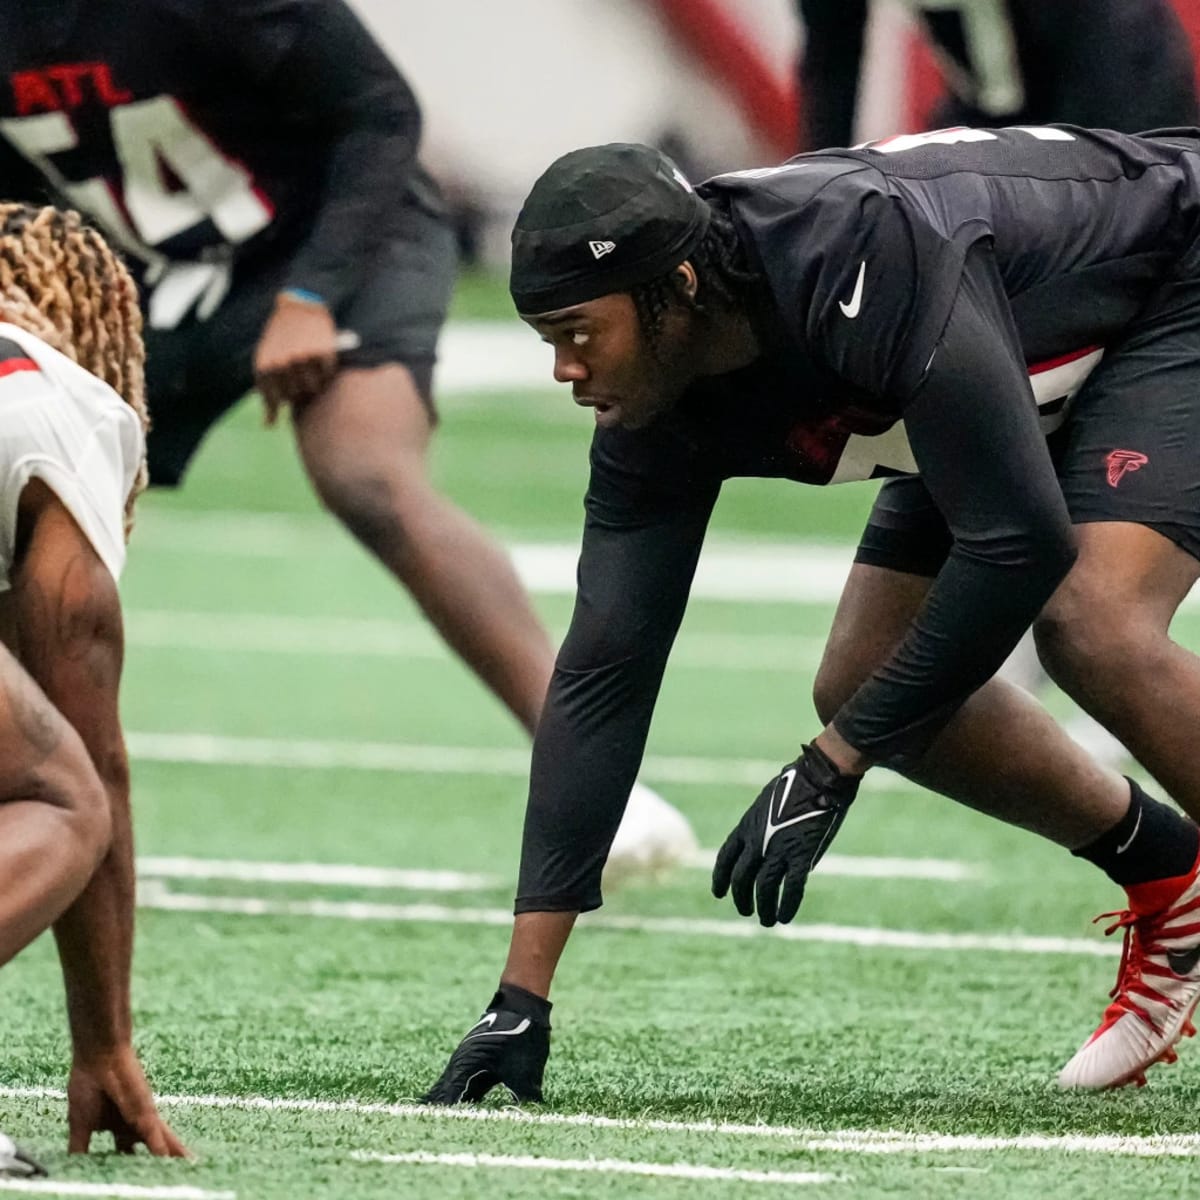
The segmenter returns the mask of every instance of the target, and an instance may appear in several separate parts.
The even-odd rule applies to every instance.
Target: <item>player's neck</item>
[[[747,366],[760,356],[761,347],[747,315],[738,309],[726,309],[705,316],[697,325],[693,339],[695,374],[701,376],[724,374]]]

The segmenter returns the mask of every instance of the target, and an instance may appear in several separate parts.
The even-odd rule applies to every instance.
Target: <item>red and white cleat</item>
[[[1129,887],[1130,910],[1102,915],[1117,918],[1105,933],[1124,928],[1125,938],[1117,982],[1100,1026],[1061,1071],[1058,1082],[1064,1088],[1104,1089],[1133,1084],[1144,1086],[1146,1069],[1158,1062],[1171,1063],[1178,1059],[1174,1048],[1181,1038],[1196,1033],[1191,1019],[1200,999],[1200,858],[1188,875]]]

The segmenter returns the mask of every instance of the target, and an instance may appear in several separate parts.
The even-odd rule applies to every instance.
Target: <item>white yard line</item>
[[[581,919],[588,928],[682,937],[761,938],[881,949],[963,953],[968,952],[1077,955],[1110,957],[1120,952],[1118,947],[1093,939],[1006,934],[942,933],[822,924],[776,926],[768,931],[749,920],[621,916],[590,913]],[[150,879],[139,888],[139,907],[163,911],[250,916],[308,917],[364,922],[424,923],[510,927],[513,913],[507,908],[450,907],[430,904],[393,904],[357,901],[313,900],[282,900],[269,897],[232,897],[174,892]]]
[[[703,551],[691,593],[694,598],[749,602],[828,603],[838,599],[854,554],[851,546],[797,541],[723,541],[715,538]],[[188,513],[147,507],[139,514],[138,547],[160,553],[205,554],[234,558],[311,559],[358,552],[331,520],[293,515],[234,512]],[[507,547],[525,587],[538,594],[575,595],[578,541],[559,542],[515,542]]]
[[[684,1163],[667,1164],[608,1159],[556,1159],[543,1157],[464,1153],[436,1153],[420,1151],[396,1154],[354,1152],[351,1157],[362,1162],[399,1165],[431,1165],[478,1169],[511,1169],[531,1171],[587,1173],[676,1178],[693,1180],[795,1185],[825,1184],[838,1181],[843,1177],[823,1172],[778,1172],[723,1168]]]
[[[109,1197],[121,1200],[236,1200],[236,1193],[232,1191],[214,1191],[185,1186],[140,1186],[131,1184],[74,1182],[49,1179],[0,1179],[0,1192],[6,1192],[50,1196]]]
[[[232,880],[241,882],[343,886],[365,889],[403,889],[455,893],[505,887],[509,882],[500,876],[454,871],[303,862],[295,863],[215,859],[173,856],[142,856],[137,859],[138,875],[145,879],[177,879]],[[951,860],[890,858],[826,854],[815,870],[827,877],[915,879],[948,882],[964,882],[978,879],[982,871],[973,864]],[[710,872],[715,858],[715,850],[700,850],[687,865]]]
[[[881,857],[828,853],[821,859],[815,871],[823,875],[834,877],[883,879],[888,878],[951,882],[961,882],[977,880],[986,874],[981,866],[963,861],[927,858]],[[687,865],[693,868],[711,871],[717,853],[716,849],[699,849],[689,860]]]
[[[161,1095],[156,1098],[161,1106],[251,1112],[339,1113],[433,1122],[447,1121],[515,1123],[538,1126],[784,1140],[793,1148],[879,1154],[1023,1151],[1121,1155],[1143,1157],[1194,1157],[1200,1154],[1200,1134],[1111,1135],[1099,1134],[1022,1134],[1013,1136],[928,1133],[872,1129],[820,1129],[812,1127],[724,1122],[708,1120],[682,1121],[647,1118],[621,1118],[582,1113],[564,1114],[516,1108],[441,1107],[407,1103],[390,1104],[344,1100],[206,1095]],[[66,1101],[63,1090],[39,1087],[0,1087],[0,1098]]]
[[[197,733],[134,732],[126,735],[130,753],[135,759],[210,765],[257,766],[308,769],[347,769],[436,774],[482,774],[528,778],[531,750],[312,739],[259,738]],[[780,769],[780,761],[761,759],[715,758],[649,755],[643,760],[640,776],[646,783],[761,785]],[[913,787],[903,779],[883,770],[867,774],[863,786],[868,791],[893,792]]]
[[[292,863],[154,856],[140,856],[137,861],[138,877],[153,879],[178,879],[231,880],[244,882],[353,887],[367,889],[404,889],[447,892],[453,893],[494,888],[505,884],[499,876],[443,870],[388,868],[344,864]]]
[[[126,643],[142,648],[246,654],[250,653],[345,657],[360,656],[420,660],[450,660],[451,652],[429,627],[395,620],[296,616],[237,612],[230,613],[163,610],[126,610]],[[672,666],[688,668],[753,671],[791,671],[816,668],[824,649],[823,637],[798,635],[684,633],[672,651]]]

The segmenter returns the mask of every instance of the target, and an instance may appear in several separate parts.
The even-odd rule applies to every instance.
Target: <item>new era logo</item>
[[[595,259],[598,260],[615,250],[615,243],[612,241],[602,241],[592,240],[587,243]]]

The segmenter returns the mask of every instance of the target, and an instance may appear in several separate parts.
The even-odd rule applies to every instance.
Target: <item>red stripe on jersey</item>
[[[28,371],[37,371],[39,368],[33,360],[26,358],[18,357],[4,360],[0,360],[0,378],[19,372]]]
[[[1034,364],[1029,364],[1027,369],[1030,377],[1078,360],[1096,352],[1102,348],[1097,345],[1093,345],[1058,357]]]

